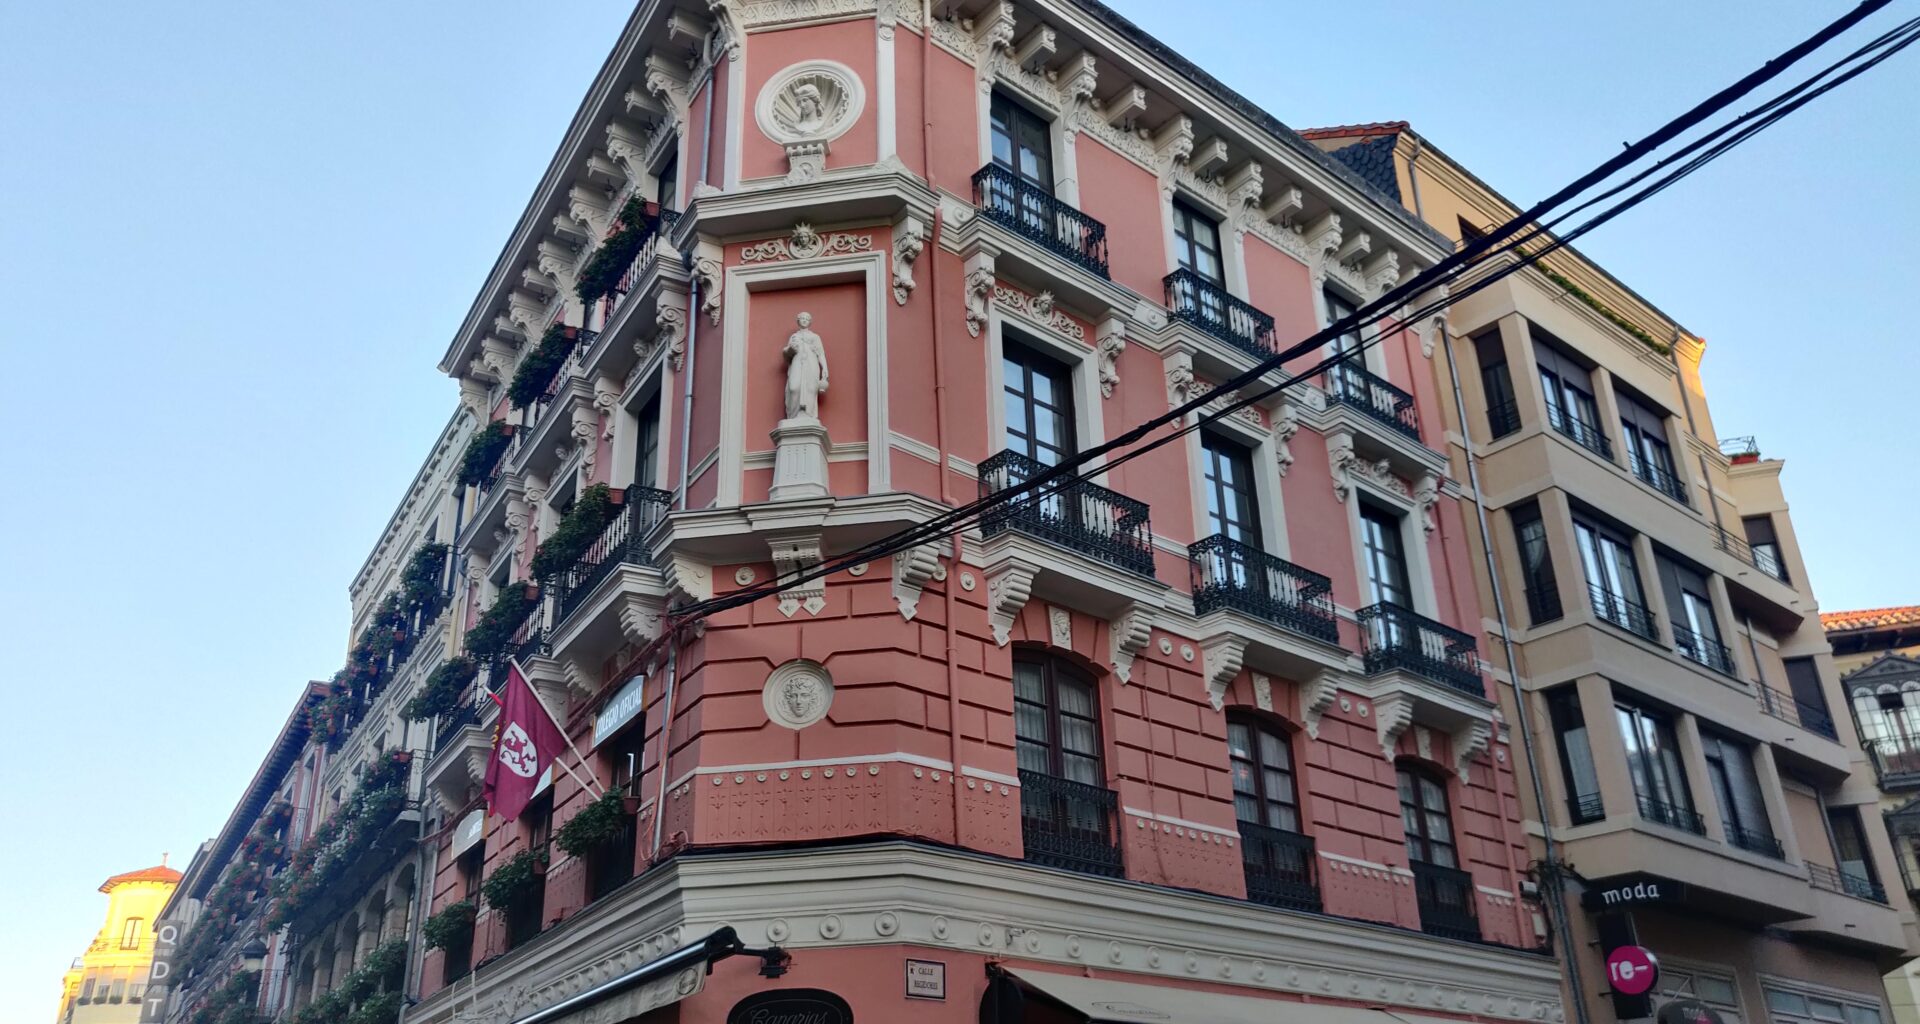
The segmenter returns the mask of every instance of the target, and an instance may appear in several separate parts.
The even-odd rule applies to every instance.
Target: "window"
[[[506,910],[507,944],[510,949],[538,936],[543,926],[545,895],[545,873],[536,873],[534,884]],[[528,847],[539,857],[547,852],[552,831],[553,791],[550,786],[529,804],[521,819],[527,830]]]
[[[124,1002],[127,981],[125,977],[114,977],[106,1001],[111,1004],[119,1004]]]
[[[1705,576],[1696,568],[1659,556],[1657,563],[1677,648],[1688,659],[1728,675],[1734,674],[1730,654],[1721,640]]]
[[[1629,467],[1642,481],[1678,501],[1686,503],[1686,495],[1677,475],[1669,441],[1665,415],[1626,391],[1617,388],[1616,399],[1620,412]]]
[[[1560,619],[1563,613],[1544,523],[1537,505],[1530,503],[1515,507],[1510,513],[1519,551],[1525,598],[1532,624],[1536,625]]]
[[[1071,373],[1068,368],[1022,346],[1008,343],[1003,356],[1005,427],[1006,448],[1045,466],[1055,465],[1076,451],[1071,394]]]
[[[1223,288],[1225,283],[1217,222],[1185,202],[1175,198],[1172,207],[1177,265],[1182,269],[1190,271],[1204,282]],[[1202,310],[1214,319],[1224,319],[1218,305],[1219,299],[1216,295],[1212,300],[1215,304],[1214,308]],[[1209,299],[1203,295],[1201,299],[1203,306]]]
[[[1881,1024],[1883,1019],[1878,994],[1847,993],[1790,986],[1770,979],[1765,985],[1768,1014],[1775,1024]]]
[[[1903,774],[1920,771],[1920,690],[1902,689],[1877,692],[1868,685],[1854,691],[1852,702],[1863,745],[1872,747],[1872,754],[1885,774]]]
[[[1783,658],[1782,663],[1786,674],[1798,721],[1803,727],[1831,738],[1835,736],[1834,725],[1816,664],[1811,656]]]
[[[637,846],[637,822],[634,816],[622,814],[618,827],[612,836],[595,848],[588,861],[590,899],[600,899],[634,877]],[[620,733],[607,741],[602,753],[610,769],[613,790],[633,798],[641,797],[640,782],[644,761],[645,717],[643,712]]]
[[[1459,867],[1445,783],[1431,775],[1408,766],[1401,766],[1397,773],[1406,847],[1410,858],[1416,862],[1451,868]]]
[[[1028,860],[1066,869],[1113,876],[1121,875],[1116,794],[1106,788],[1098,720],[1098,698],[1093,678],[1059,658],[1023,651],[1016,653],[1014,664],[1016,746],[1021,788],[1022,834]]]
[[[1021,183],[1038,189],[1050,197],[1054,188],[1054,177],[1051,160],[1051,136],[1049,123],[997,91],[992,97],[990,107],[990,125],[992,160],[994,164],[1013,173]]]
[[[1753,563],[1758,569],[1784,582],[1789,581],[1773,521],[1770,515],[1742,517],[1743,530],[1752,554]]]
[[[1693,806],[1672,722],[1668,715],[1624,701],[1616,701],[1616,708],[1626,752],[1629,771],[1642,818],[1701,835],[1705,829]]]
[[[1600,618],[1650,639],[1657,639],[1658,634],[1644,603],[1644,596],[1631,543],[1626,537],[1603,526],[1576,517],[1574,525],[1594,612]]]
[[[90,1003],[92,1001],[97,979],[91,975],[84,978],[82,989],[77,1001],[82,1004]]]
[[[1276,727],[1243,712],[1228,717],[1228,736],[1236,814],[1239,821],[1291,832],[1300,832],[1300,820],[1291,747],[1288,737]]]
[[[1413,604],[1399,515],[1363,501],[1360,506],[1360,520],[1370,602],[1391,604],[1412,611]]]
[[[1483,333],[1473,339],[1481,376],[1481,380],[1487,412],[1489,434],[1494,440],[1519,430],[1518,402],[1514,392],[1510,368],[1498,330]]]
[[[1783,848],[1773,834],[1749,745],[1731,737],[1702,729],[1702,743],[1708,774],[1727,840],[1732,844],[1748,851],[1776,858],[1783,857]]]
[[[1611,459],[1610,445],[1597,426],[1599,421],[1590,372],[1560,350],[1536,337],[1533,342],[1550,424],[1558,431],[1589,450]]]
[[[660,433],[660,401],[657,394],[645,403],[637,415],[637,432],[633,483],[635,487],[649,488],[658,486],[658,464]]]
[[[480,887],[484,870],[485,842],[478,842],[458,857],[455,863],[459,898],[472,902],[479,910],[480,902]],[[471,972],[472,930],[470,925],[465,934],[457,937],[446,947],[443,963],[443,984],[450,984],[467,976]]]
[[[678,202],[678,183],[679,171],[677,154],[669,157],[657,174],[657,188],[654,201],[663,209],[676,209]]]
[[[1207,531],[1257,549],[1261,547],[1262,532],[1259,521],[1252,460],[1247,448],[1215,432],[1204,431],[1201,438],[1207,503]]]
[[[1357,310],[1356,305],[1331,289],[1323,289],[1323,296],[1327,313],[1327,326],[1353,315]],[[1362,341],[1358,327],[1347,330],[1332,341],[1332,348],[1336,354],[1358,357]]]
[[[1591,751],[1590,738],[1577,690],[1570,686],[1555,691],[1547,697],[1550,719],[1555,731],[1563,783],[1566,789],[1570,823],[1583,824],[1604,818],[1605,812],[1597,772]]]
[[[1725,1024],[1741,1024],[1742,1016],[1739,998],[1733,976],[1700,969],[1672,967],[1663,955],[1659,980],[1661,994],[1667,1000],[1687,998],[1697,999],[1710,1005],[1718,1012]]]
[[[125,920],[120,946],[124,949],[136,949],[140,945],[144,920],[138,917],[131,917]]]
[[[1863,895],[1857,882],[1867,883],[1863,888],[1878,888],[1877,875],[1869,853],[1867,841],[1858,808],[1853,806],[1828,808],[1828,816],[1833,840],[1836,864],[1848,892],[1855,895]]]

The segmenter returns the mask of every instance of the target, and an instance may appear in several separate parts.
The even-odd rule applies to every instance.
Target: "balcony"
[[[1888,904],[1887,893],[1882,885],[1869,877],[1808,861],[1807,866],[1810,882],[1815,888],[1882,904]]]
[[[1616,594],[1595,583],[1589,583],[1589,590],[1592,607],[1596,617],[1653,642],[1659,642],[1660,636],[1651,613],[1644,605]]]
[[[1356,614],[1362,639],[1364,666],[1369,675],[1395,670],[1404,670],[1464,694],[1485,700],[1485,688],[1479,672],[1476,644],[1472,636],[1393,604],[1383,602],[1360,609]]]
[[[1755,549],[1745,540],[1731,534],[1723,527],[1713,526],[1715,546],[1773,579],[1782,583],[1790,583],[1787,573],[1776,549],[1770,546]]]
[[[1006,168],[990,164],[973,175],[974,202],[984,217],[1003,226],[1061,258],[1104,279],[1110,279],[1105,225],[1054,197],[1048,190],[1021,178]]]
[[[1914,749],[1906,739],[1881,738],[1862,744],[1872,763],[1881,788],[1885,790],[1905,789],[1920,785],[1920,750]],[[1862,715],[1861,732],[1872,734],[1873,724]],[[1894,730],[1882,725],[1883,735]]]
[[[1716,640],[1702,635],[1678,623],[1669,623],[1674,636],[1676,649],[1683,657],[1727,676],[1736,676],[1732,658],[1728,648]]]
[[[1317,857],[1315,842],[1312,836],[1242,821],[1238,825],[1249,900],[1267,905],[1314,912],[1323,910],[1315,872]]]
[[[1070,479],[1065,483],[1047,483],[983,514],[980,527],[983,537],[990,538],[1012,530],[1077,552],[1125,570],[1150,577],[1154,575],[1154,555],[1148,505],[1094,484]],[[1014,451],[1004,451],[983,461],[979,466],[980,496],[985,498],[1020,485],[1050,468]]]
[[[1744,828],[1733,825],[1724,825],[1723,830],[1730,844],[1745,851],[1776,860],[1785,860],[1784,847],[1780,840],[1768,832]]]
[[[1119,823],[1117,794],[1111,790],[1024,769],[1020,770],[1022,831],[1026,861],[1088,874],[1121,877],[1122,869],[1118,831]]]
[[[1516,432],[1521,427],[1517,401],[1509,399],[1503,401],[1489,405],[1487,411],[1488,428],[1490,437],[1496,440]]]
[[[1575,825],[1586,824],[1605,818],[1604,800],[1599,793],[1582,796],[1568,796],[1567,803],[1570,823]]]
[[[1163,279],[1166,303],[1173,319],[1190,324],[1197,329],[1262,361],[1277,353],[1273,317],[1229,294],[1220,286],[1186,269],[1179,269]]]
[[[1791,694],[1762,684],[1756,684],[1756,695],[1763,711],[1776,718],[1831,740],[1837,741],[1837,731],[1831,714],[1826,708],[1803,701]]]
[[[1189,546],[1190,574],[1195,612],[1200,615],[1222,609],[1235,610],[1329,644],[1339,644],[1338,625],[1330,594],[1330,579],[1219,533]]]
[[[613,569],[622,564],[646,564],[651,560],[645,542],[655,526],[661,522],[673,499],[671,492],[656,488],[628,487],[624,493],[620,511],[575,563],[553,577],[552,585],[557,599],[555,626],[565,622],[580,604]]]
[[[1691,504],[1685,484],[1679,479],[1670,466],[1659,464],[1641,456],[1629,446],[1629,462],[1632,473],[1643,483],[1689,509]]]
[[[1474,941],[1482,939],[1476,912],[1475,885],[1469,872],[1414,860],[1410,865],[1413,872],[1416,899],[1423,931],[1437,936]]]
[[[1344,360],[1326,371],[1323,379],[1329,401],[1351,407],[1414,441],[1420,441],[1420,429],[1413,396],[1360,366],[1355,359]]]
[[[1701,816],[1693,810],[1668,803],[1641,794],[1637,799],[1639,814],[1645,820],[1671,828],[1699,835],[1705,835],[1704,821]]]
[[[1611,462],[1613,457],[1610,441],[1596,424],[1568,413],[1558,406],[1549,405],[1549,422],[1555,430],[1581,447]]]
[[[529,428],[542,422],[563,392],[572,375],[572,362],[575,354],[586,349],[591,349],[597,338],[597,333],[583,328],[569,328],[561,357],[544,383],[538,396],[531,400],[525,408],[524,424]]]
[[[437,756],[465,727],[478,725],[480,716],[479,701],[483,699],[480,688],[476,686],[464,693],[455,709],[441,717],[435,736],[432,753]]]
[[[657,265],[667,239],[680,216],[678,212],[663,208],[653,203],[645,203],[647,215],[643,222],[642,231],[634,257],[601,301],[603,326],[611,323],[614,315]]]

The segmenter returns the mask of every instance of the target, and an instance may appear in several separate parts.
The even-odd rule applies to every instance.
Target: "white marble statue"
[[[787,419],[818,420],[819,396],[828,390],[828,369],[824,346],[820,337],[810,329],[812,318],[810,312],[800,312],[796,318],[799,329],[790,335],[783,351],[787,364],[787,378],[785,392],[785,415]]]
[[[797,109],[794,128],[803,135],[811,135],[817,133],[823,126],[825,119],[823,96],[818,86],[809,82],[798,85],[794,91],[794,102]]]

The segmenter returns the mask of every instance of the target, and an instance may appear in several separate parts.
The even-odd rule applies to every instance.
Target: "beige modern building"
[[[154,951],[153,923],[183,876],[163,863],[159,865],[110,877],[99,888],[108,898],[107,914],[99,931],[82,956],[76,957],[63,979],[57,1024],[130,1024],[140,1018],[142,997]]]
[[[1705,343],[1578,253],[1563,251],[1469,296],[1449,309],[1444,333],[1423,324],[1435,386],[1447,415],[1452,472],[1470,516],[1482,519],[1476,545],[1481,594],[1491,662],[1517,680],[1520,706],[1503,708],[1538,764],[1536,789],[1522,794],[1552,899],[1570,927],[1561,937],[1577,975],[1575,1002],[1591,1022],[1642,1016],[1676,996],[1701,999],[1728,1021],[1875,1023],[1889,1012],[1879,976],[1905,962],[1913,945],[1906,894],[1878,807],[1880,792],[1845,702],[1780,484],[1781,461],[1764,459],[1751,438],[1718,444],[1700,375]],[[1512,204],[1400,122],[1307,132],[1308,137],[1455,241],[1469,240],[1518,213]],[[1652,950],[1663,970],[1651,999],[1611,999],[1605,951],[1633,943]],[[1456,294],[1512,262],[1497,255],[1453,287]]]

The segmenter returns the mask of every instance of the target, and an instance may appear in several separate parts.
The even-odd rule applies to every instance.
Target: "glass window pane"
[[[1823,1020],[1839,1021],[1844,1020],[1844,1014],[1840,1003],[1834,1000],[1818,997],[1808,997],[1809,1012],[1813,1017]]]
[[[1798,994],[1768,987],[1766,991],[1769,1008],[1777,1012],[1805,1016],[1807,1012],[1806,998]]]
[[[1877,1008],[1850,1004],[1845,1007],[1847,1024],[1880,1024],[1881,1016]]]
[[[1695,992],[1699,998],[1706,1002],[1731,1005],[1737,1005],[1738,1002],[1733,984],[1729,981],[1718,976],[1702,975],[1695,978]]]

